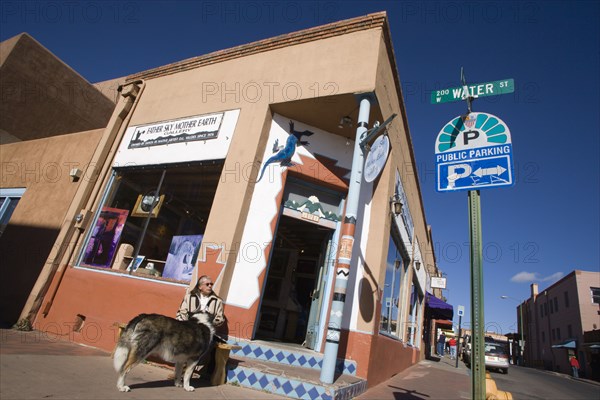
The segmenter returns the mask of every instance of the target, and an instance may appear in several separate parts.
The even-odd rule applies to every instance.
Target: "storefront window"
[[[398,326],[400,315],[400,292],[401,282],[405,274],[407,263],[400,249],[401,248],[394,234],[390,234],[389,244],[386,265],[386,273],[381,306],[380,327],[380,332],[395,336],[398,336]]]
[[[127,271],[133,267],[135,274],[153,278],[189,282],[196,260],[222,169],[222,162],[188,163],[182,166],[168,166],[137,168],[116,168],[112,185],[108,189],[106,200],[92,226],[90,233],[80,258],[79,266]],[[136,262],[131,262],[137,253]]]

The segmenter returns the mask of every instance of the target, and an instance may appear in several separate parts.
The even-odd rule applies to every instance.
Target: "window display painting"
[[[139,195],[131,215],[134,217],[147,217],[150,212],[150,218],[156,218],[158,215],[163,202],[165,197],[164,195],[156,196],[155,197],[154,192],[150,192],[150,193]]]
[[[127,271],[131,271],[133,264],[133,270],[134,272],[138,270],[138,269],[143,262],[145,258],[145,256],[140,256],[138,255],[135,260],[135,263],[133,259],[132,260],[127,268]]]
[[[182,236],[174,236],[172,240],[163,273],[163,277],[188,282],[191,280],[192,274],[197,260],[199,248],[202,241],[203,235],[186,235]]]
[[[83,265],[106,268],[110,268],[112,264],[129,211],[115,208],[103,207],[101,212],[92,231],[92,235],[87,245],[83,261]]]

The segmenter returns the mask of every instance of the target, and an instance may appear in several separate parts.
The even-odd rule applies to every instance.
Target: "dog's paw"
[[[177,387],[183,387],[183,382],[180,380],[175,380],[174,385]]]
[[[184,386],[184,389],[189,392],[195,391],[195,388],[193,386],[189,385],[188,386]]]
[[[120,386],[118,387],[119,391],[123,392],[127,392],[131,391],[130,387],[125,385],[124,386]]]

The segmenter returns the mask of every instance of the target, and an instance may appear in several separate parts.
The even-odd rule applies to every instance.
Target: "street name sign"
[[[485,113],[473,112],[464,116],[460,116],[448,122],[439,133],[435,145],[436,169],[436,191],[441,192],[471,190],[507,186],[512,186],[514,182],[511,135],[507,126],[499,117]]]
[[[434,104],[458,101],[465,100],[466,97],[471,97],[476,98],[510,93],[514,92],[514,79],[511,78],[502,80],[477,84],[471,85],[465,85],[468,89],[465,91],[464,87],[458,87],[431,91],[431,103]],[[464,96],[467,91],[468,96]]]

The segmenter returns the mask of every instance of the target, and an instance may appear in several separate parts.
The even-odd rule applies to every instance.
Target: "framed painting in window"
[[[131,216],[136,217],[146,217],[150,214],[150,218],[156,218],[164,201],[165,195],[155,196],[154,193],[148,193],[146,194],[140,194],[132,211]]]
[[[94,227],[89,241],[86,248],[82,264],[96,267],[109,268],[112,264],[121,236],[125,222],[129,213],[128,210],[107,207],[103,207]]]

